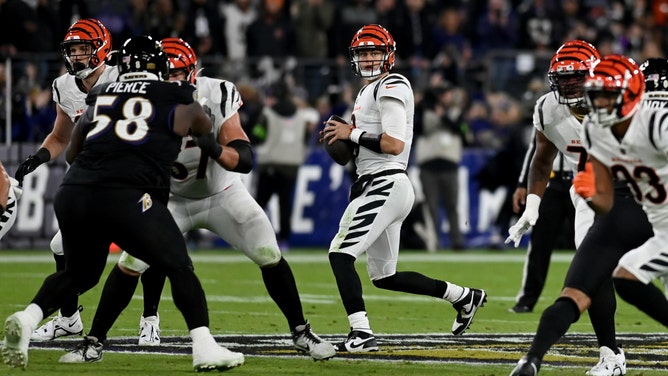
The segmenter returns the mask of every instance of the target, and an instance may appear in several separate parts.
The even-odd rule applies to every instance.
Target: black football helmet
[[[668,59],[662,58],[649,58],[640,65],[640,69],[643,73],[645,78],[645,92],[660,91],[668,91]]]
[[[153,79],[150,75],[154,75],[158,80],[167,80],[169,77],[169,60],[160,42],[149,36],[134,36],[125,41],[118,54],[118,61],[117,65],[119,70],[120,80],[138,80]]]

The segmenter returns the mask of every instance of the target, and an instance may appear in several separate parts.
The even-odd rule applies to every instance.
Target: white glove
[[[529,194],[526,199],[526,203],[524,212],[515,225],[509,228],[509,235],[505,241],[505,245],[513,241],[516,248],[518,247],[523,235],[528,231],[530,227],[534,226],[539,216],[539,209],[541,198],[535,194]]]

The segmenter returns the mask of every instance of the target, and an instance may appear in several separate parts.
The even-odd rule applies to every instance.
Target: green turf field
[[[362,277],[370,322],[379,340],[381,351],[371,355],[359,356],[341,355],[327,362],[314,362],[292,350],[286,321],[266,293],[258,268],[238,252],[226,250],[192,252],[196,271],[207,293],[212,332],[221,344],[247,354],[246,364],[228,373],[243,375],[508,375],[518,358],[527,350],[542,310],[550,304],[558,294],[571,252],[555,252],[546,289],[534,313],[524,314],[508,313],[520,284],[524,255],[523,250],[450,252],[430,253],[414,251],[404,251],[398,269],[416,271],[463,285],[487,289],[489,296],[486,306],[480,310],[469,331],[460,337],[451,336],[450,331],[455,312],[448,303],[437,299],[379,290],[367,280],[364,262],[358,262],[358,271]],[[60,339],[39,348],[31,346],[29,366],[25,371],[0,366],[0,375],[175,375],[192,373],[185,323],[173,303],[167,286],[160,309],[163,346],[146,355],[147,348],[134,347],[142,305],[141,284],[132,302],[110,333],[110,340],[101,363],[78,365],[58,364],[58,358],[73,341]],[[343,339],[349,330],[346,314],[340,302],[325,250],[290,251],[285,256],[292,266],[302,298],[304,310],[316,333],[331,341]],[[627,353],[628,375],[668,375],[668,335],[665,328],[646,317],[624,302],[619,300],[616,318],[620,341]],[[50,251],[0,251],[0,320],[25,307],[54,266]],[[582,375],[597,361],[598,351],[587,315],[571,327],[569,334],[546,355],[541,375]],[[103,282],[81,297],[83,324],[89,329]],[[112,255],[104,279],[117,256]]]

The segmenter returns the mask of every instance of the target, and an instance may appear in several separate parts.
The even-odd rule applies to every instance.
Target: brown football
[[[327,138],[325,138],[324,143],[326,151],[335,162],[340,165],[345,165],[350,162],[353,157],[354,153],[354,143],[348,140],[337,140],[330,145]],[[344,119],[336,115],[332,115],[328,120],[335,120],[339,122],[348,123]]]

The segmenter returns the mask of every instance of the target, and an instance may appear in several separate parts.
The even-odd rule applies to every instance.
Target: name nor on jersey
[[[134,93],[145,94],[147,93],[146,88],[149,84],[148,82],[113,82],[106,88],[105,92],[122,93]]]

